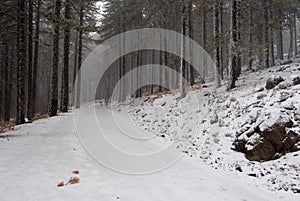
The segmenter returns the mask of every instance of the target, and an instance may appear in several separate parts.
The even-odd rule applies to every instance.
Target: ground
[[[255,73],[241,77],[239,83],[240,87],[233,91],[226,93],[221,89],[214,91],[207,89],[189,92],[186,99],[178,100],[174,95],[167,95],[151,103],[144,98],[137,100],[130,100],[125,105],[115,104],[112,109],[102,105],[85,106],[80,110],[48,119],[44,119],[16,127],[15,131],[6,132],[0,139],[0,201],[31,200],[83,200],[87,201],[102,200],[148,201],[167,200],[176,201],[187,200],[209,200],[213,201],[226,200],[290,200],[300,200],[299,194],[294,194],[289,186],[285,189],[278,189],[288,183],[299,186],[299,158],[298,153],[291,153],[278,160],[265,163],[248,162],[243,154],[234,152],[231,148],[236,132],[240,128],[239,124],[244,118],[239,118],[238,109],[249,105],[248,100],[250,96],[256,100],[257,93],[256,89],[263,86],[266,78],[279,69],[275,68],[273,70]],[[91,154],[92,148],[84,143],[94,143],[98,144],[97,150],[103,150],[108,145],[101,141],[84,141],[83,132],[90,136],[97,131],[99,125],[109,141],[131,153],[137,151],[144,151],[151,150],[159,146],[175,142],[175,148],[169,152],[181,150],[185,153],[181,159],[169,167],[155,173],[136,175],[120,173],[120,167],[129,169],[138,166],[131,163],[124,167],[124,163],[112,164],[123,160],[122,156],[105,152],[98,152],[99,156]],[[152,139],[152,144],[136,143],[131,139],[126,139],[122,130],[116,128],[116,121],[121,128],[128,129],[136,136],[150,132],[156,133],[157,139]],[[79,183],[62,187],[57,187],[58,183],[67,181],[73,176],[81,177]],[[112,163],[109,169],[97,161],[97,156],[104,160],[104,165]],[[132,123],[144,129],[144,133],[131,128]],[[256,176],[261,171],[271,173],[265,176]],[[72,174],[73,170],[79,170],[79,175]],[[229,110],[233,114],[225,118]],[[95,115],[99,124],[95,123]],[[249,176],[252,172],[256,177]],[[272,92],[264,91],[267,95]],[[77,122],[83,117],[84,121]],[[113,165],[120,165],[116,169]],[[298,68],[295,64],[292,69]],[[229,108],[225,107],[229,103]]]

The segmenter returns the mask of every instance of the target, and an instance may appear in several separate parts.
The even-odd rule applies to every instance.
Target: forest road
[[[133,123],[126,114],[118,113],[104,107],[87,107],[53,118],[41,120],[17,127],[17,129],[6,133],[7,138],[0,138],[0,190],[0,201],[17,201],[22,200],[37,201],[72,201],[76,200],[85,201],[108,201],[113,200],[136,201],[197,201],[206,200],[215,201],[228,200],[233,201],[294,200],[287,194],[280,194],[261,189],[253,184],[255,178],[238,176],[234,173],[213,169],[197,159],[184,156],[172,165],[168,164],[182,155],[172,148],[157,149],[162,146],[157,138],[148,133],[144,133],[138,128],[134,128]],[[58,182],[67,181],[73,176],[80,177],[80,183],[57,188]],[[167,164],[171,165],[152,174],[142,174],[156,170]],[[73,175],[72,170],[79,170],[80,175]],[[134,171],[141,175],[133,175]]]

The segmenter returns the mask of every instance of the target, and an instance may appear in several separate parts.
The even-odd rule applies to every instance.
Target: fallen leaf
[[[64,182],[60,182],[57,186],[57,187],[61,187],[65,186]]]

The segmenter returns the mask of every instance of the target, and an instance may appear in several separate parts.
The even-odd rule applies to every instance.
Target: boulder
[[[296,151],[300,150],[300,147],[296,145],[300,142],[300,134],[297,133],[291,130],[287,132],[287,130],[293,126],[293,122],[289,118],[289,120],[277,122],[271,126],[261,131],[258,125],[254,130],[239,137],[235,141],[233,145],[233,149],[239,152],[244,153],[247,159],[253,161],[268,161],[276,159],[283,155],[287,153]]]
[[[272,77],[268,79],[266,83],[266,87],[264,87],[268,90],[275,88],[278,84],[284,81],[284,79],[280,76],[276,77]]]
[[[299,76],[293,79],[293,85],[299,85],[300,83],[300,77]]]

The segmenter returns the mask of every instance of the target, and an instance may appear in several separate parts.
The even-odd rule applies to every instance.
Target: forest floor
[[[209,200],[213,201],[226,200],[234,201],[249,200],[300,200],[300,194],[294,194],[288,185],[291,183],[299,187],[299,156],[295,153],[288,154],[278,160],[265,163],[257,163],[246,160],[243,154],[234,152],[231,148],[235,133],[246,118],[240,115],[239,111],[257,101],[257,96],[264,92],[267,103],[272,100],[271,92],[256,90],[263,87],[267,78],[275,73],[279,73],[287,79],[299,68],[299,64],[294,64],[289,67],[290,71],[278,71],[281,67],[273,68],[269,70],[243,75],[238,82],[238,88],[230,92],[225,92],[224,87],[213,91],[209,87],[201,90],[188,92],[187,97],[181,100],[170,94],[157,99],[153,102],[146,98],[128,101],[124,104],[114,104],[112,109],[101,105],[87,106],[74,112],[47,119],[38,120],[30,124],[16,126],[14,131],[8,131],[0,137],[0,201],[37,200],[77,200],[92,201],[96,200],[153,201]],[[132,168],[131,164],[125,167],[124,164],[115,164],[119,169],[113,172],[114,167],[106,168],[93,158],[101,157],[106,163],[122,161],[122,156],[108,153],[105,158],[105,152],[99,152],[99,156],[95,155],[90,155],[93,144],[83,147],[82,142],[93,143],[94,139],[88,134],[97,133],[99,125],[109,141],[123,148],[128,152],[141,151],[146,151],[172,142],[180,150],[186,154],[170,167],[152,174],[132,175],[117,172],[123,168]],[[142,128],[145,134],[154,133],[158,137],[153,144],[134,143],[132,139],[127,140],[123,129],[128,129],[136,136],[141,137],[141,130],[135,128]],[[61,182],[66,183],[72,177],[80,178],[79,183],[56,187]],[[100,151],[107,145],[102,141],[96,141]],[[297,103],[299,97],[297,88],[293,100]],[[262,173],[271,172],[263,176],[249,176],[255,174]],[[78,169],[79,174],[71,173]],[[228,110],[233,113],[227,117]],[[88,133],[86,137],[81,134]]]

